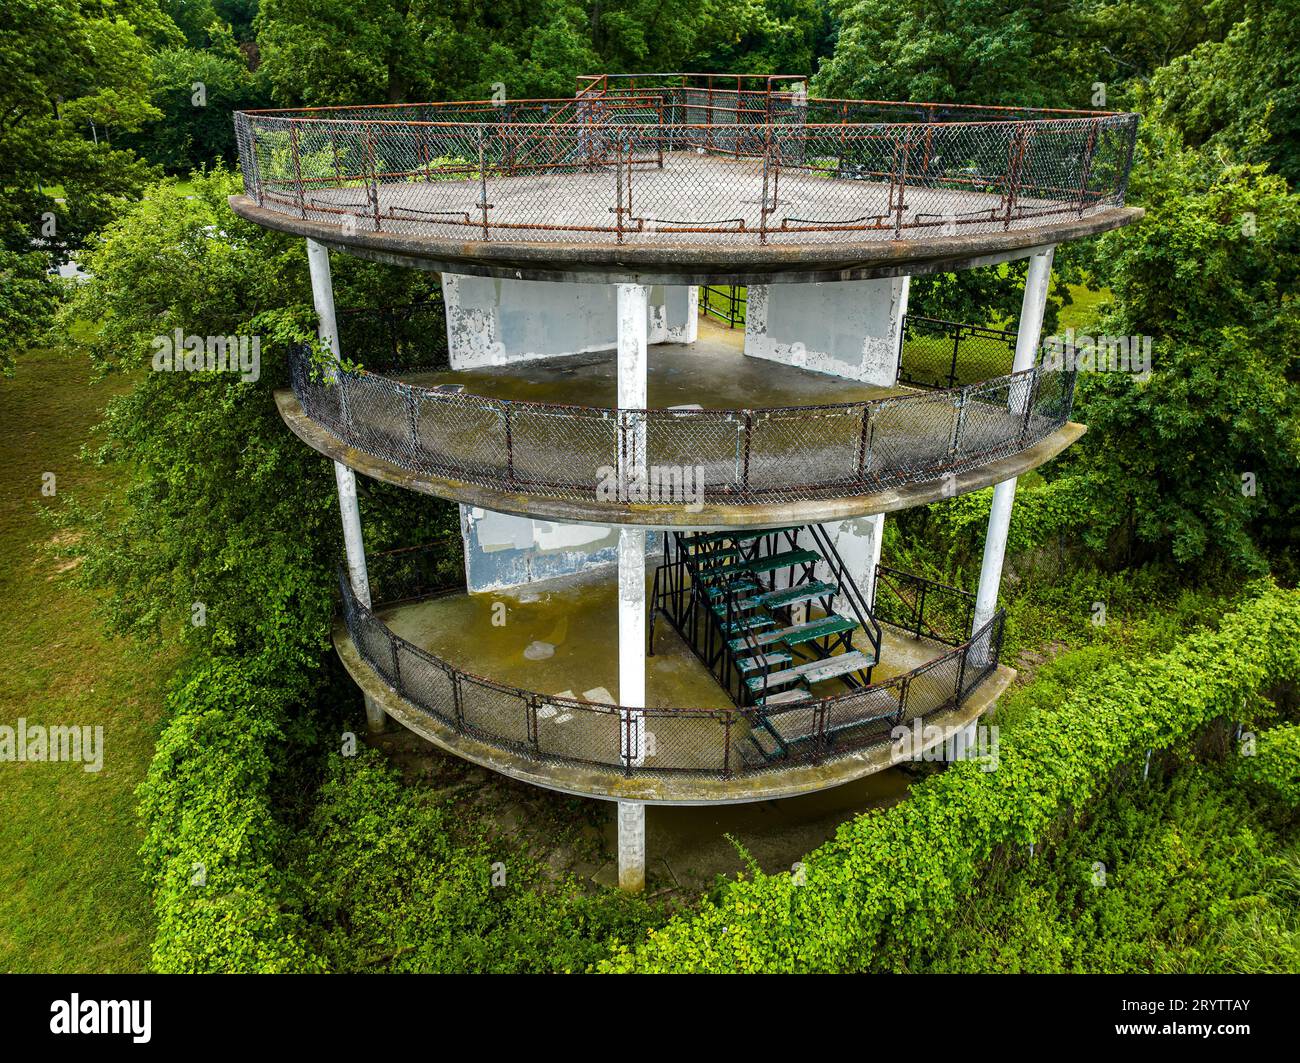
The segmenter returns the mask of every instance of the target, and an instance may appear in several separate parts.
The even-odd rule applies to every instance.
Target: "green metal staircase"
[[[810,711],[791,711],[816,697],[815,686],[835,682],[851,689],[869,684],[881,647],[881,627],[821,526],[811,525],[771,529],[666,535],[664,563],[656,573],[650,627],[651,654],[656,614],[663,614],[739,706],[751,708],[749,745],[762,760],[780,759],[811,735]],[[818,575],[819,565],[830,573],[829,579]]]

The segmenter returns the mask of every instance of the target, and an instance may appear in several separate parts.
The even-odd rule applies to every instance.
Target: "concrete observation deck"
[[[573,98],[242,112],[235,116],[245,191],[229,201],[234,212],[256,224],[301,235],[363,257],[445,272],[520,279],[675,284],[825,281],[916,275],[993,263],[1125,225],[1142,214],[1123,205],[1138,119],[1130,114],[815,99],[770,79],[722,88],[698,75],[584,79]]]
[[[740,334],[703,326],[694,344],[656,344],[647,350],[647,387],[654,418],[648,429],[649,463],[702,468],[706,492],[703,502],[687,511],[679,501],[597,501],[599,470],[617,464],[616,353],[612,350],[402,377],[420,396],[413,430],[405,413],[411,393],[372,376],[359,383],[377,387],[374,396],[352,404],[352,422],[330,418],[340,404],[310,389],[303,394],[320,405],[313,416],[292,389],[276,391],[277,404],[288,427],[320,453],[378,480],[497,512],[552,520],[671,527],[759,527],[838,520],[903,509],[983,488],[1039,467],[1084,435],[1084,425],[1051,417],[1046,404],[1023,415],[1008,407],[1008,400],[1033,390],[1025,376],[942,393],[865,383],[744,355]],[[967,462],[949,451],[959,432],[972,443]],[[740,496],[737,468],[747,458],[751,497]],[[878,473],[875,484],[858,476],[872,461]],[[448,385],[464,389],[448,395],[433,390]],[[373,415],[373,428],[358,424]]]
[[[894,764],[887,721],[876,726],[863,742],[834,749],[817,763],[781,762],[753,768],[736,755],[750,724],[668,623],[656,626],[653,656],[646,659],[646,730],[658,740],[631,775],[619,766],[617,571],[605,568],[488,594],[453,593],[378,610],[372,618],[391,635],[434,656],[441,663],[436,684],[418,677],[414,656],[399,658],[399,675],[386,677],[373,663],[387,653],[386,643],[367,635],[355,641],[344,620],[335,623],[334,642],[343,664],[364,692],[404,726],[451,753],[516,779],[568,793],[611,799],[680,804],[759,801],[817,791],[861,778]],[[886,626],[881,661],[873,674],[873,687],[888,688],[890,681],[928,664],[947,678],[954,648]],[[956,708],[936,696],[923,722],[936,728],[927,748],[966,728],[993,705],[1014,679],[1015,670],[999,664]],[[461,673],[458,696],[432,692],[453,673]],[[813,690],[818,698],[844,692],[844,687],[825,682]],[[878,699],[863,698],[856,710],[869,722]],[[914,682],[918,689],[939,682],[922,672]],[[507,623],[494,624],[499,602],[506,606]],[[463,723],[452,722],[453,701]]]

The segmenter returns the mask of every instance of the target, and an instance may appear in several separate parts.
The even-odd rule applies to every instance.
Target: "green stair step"
[[[807,690],[800,687],[791,687],[776,693],[770,694],[765,697],[757,699],[756,704],[766,707],[797,703],[811,700],[813,695]]]
[[[741,554],[741,550],[736,546],[721,546],[708,550],[694,553],[690,559],[698,563],[718,560],[733,559]]]
[[[737,659],[737,665],[741,672],[747,674],[773,668],[779,665],[789,664],[792,660],[792,655],[788,652],[781,649],[760,654]]]
[[[768,688],[787,685],[800,681],[815,683],[838,677],[873,666],[876,662],[874,657],[860,651],[851,651],[824,659],[804,663],[782,671],[771,673],[766,676],[759,675],[747,677],[744,682],[751,691],[763,690],[765,683]]]
[[[774,627],[776,622],[769,617],[757,614],[740,618],[733,621],[725,622],[721,625],[727,635],[732,635],[745,631],[761,630]],[[739,640],[743,643],[743,639]]]
[[[687,539],[687,543],[693,545],[709,545],[722,542],[741,543],[752,542],[765,536],[800,531],[802,527],[796,526],[759,530],[723,531],[708,533],[701,533]]]
[[[776,737],[775,744],[786,748],[799,742],[813,737],[817,731],[817,714],[806,712],[776,712],[765,716],[763,730],[769,729]],[[750,733],[755,733],[761,728],[754,728]]]
[[[756,640],[761,647],[780,642],[790,647],[828,636],[851,631],[857,627],[856,622],[837,615],[775,630],[768,630],[757,636]],[[733,652],[739,652],[745,647],[736,645],[736,640],[728,644]]]
[[[779,640],[784,644],[791,647],[854,630],[857,626],[856,622],[848,618],[836,615],[805,623],[794,629],[788,629],[788,633]]]
[[[765,592],[740,601],[741,605],[752,605],[766,608],[782,608],[786,606],[836,595],[839,589],[837,585],[818,581],[784,589]]]
[[[739,579],[726,584],[716,584],[705,587],[704,591],[711,599],[725,596],[731,592],[742,593],[746,591],[759,589],[759,585],[751,579]]]
[[[748,765],[757,767],[769,761],[781,758],[786,754],[784,749],[771,732],[760,726],[752,730],[747,737],[748,745],[742,744],[741,749],[742,758]],[[751,756],[750,749],[757,751],[757,756]]]
[[[769,572],[792,566],[815,563],[823,559],[818,552],[807,550],[791,550],[729,565],[705,566],[698,571],[701,577],[708,578],[725,572],[746,573],[756,573]]]

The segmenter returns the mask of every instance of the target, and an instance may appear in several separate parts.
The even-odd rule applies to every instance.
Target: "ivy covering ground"
[[[986,862],[1004,847],[1025,847],[1043,838],[1054,823],[1095,801],[1123,766],[1142,763],[1148,750],[1181,746],[1217,718],[1248,719],[1260,708],[1260,692],[1300,680],[1300,593],[1272,588],[1225,619],[1219,630],[1196,633],[1159,658],[1101,669],[1054,713],[1002,743],[998,770],[985,771],[975,763],[959,763],[915,788],[909,801],[883,813],[864,815],[841,827],[835,839],[805,858],[804,877],[756,875],[731,886],[718,903],[708,903],[693,917],[675,919],[640,945],[624,946],[601,969],[613,971],[835,971],[874,969],[888,956],[933,945]]]

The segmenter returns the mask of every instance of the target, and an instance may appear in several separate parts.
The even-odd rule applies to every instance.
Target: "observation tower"
[[[1137,126],[1136,115],[809,98],[799,77],[679,74],[582,76],[572,98],[240,112],[235,118],[245,192],[229,200],[239,217],[305,238],[321,338],[334,360],[301,349],[276,403],[289,429],[334,463],[347,552],[334,645],[364,695],[372,728],[390,716],[443,750],[540,787],[617,802],[619,885],[644,886],[646,803],[756,802],[834,787],[890,765],[894,728],[924,724],[929,745],[973,727],[1015,676],[999,659],[1004,618],[996,603],[1017,477],[1051,460],[1085,431],[1071,420],[1074,370],[1039,359],[1041,328],[1055,245],[1126,225],[1142,213],[1123,204]],[[978,588],[974,595],[879,564],[885,514],[996,484]],[[465,585],[437,585],[419,549],[384,556],[402,584],[379,594],[378,558],[365,556],[356,473],[459,503]],[[1029,259],[1017,332],[908,315],[910,277]],[[363,319],[334,312],[330,252],[438,273],[442,304]],[[376,335],[396,359],[374,357]]]

